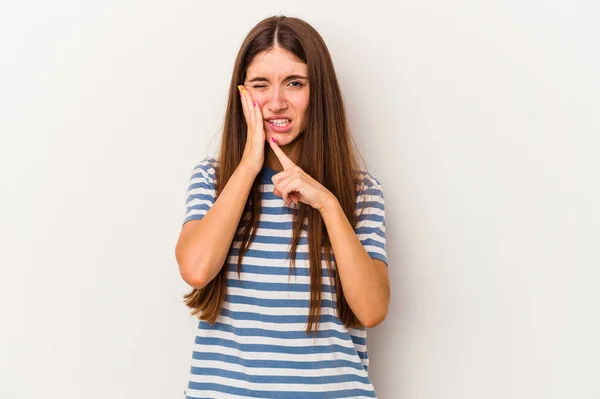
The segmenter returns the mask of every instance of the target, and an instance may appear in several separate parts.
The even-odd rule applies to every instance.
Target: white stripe
[[[215,360],[192,359],[191,366],[198,367],[217,368],[236,372],[240,372],[255,376],[284,376],[295,375],[305,377],[317,377],[341,375],[355,375],[363,377],[366,376],[365,370],[346,367],[323,369],[308,369],[286,368],[268,368],[246,367],[238,364]]]
[[[283,214],[261,214],[260,217],[260,221],[265,222],[266,222],[288,223],[293,221],[293,215],[289,214],[285,214],[281,213]],[[292,235],[292,230],[287,230],[286,229],[288,237]],[[307,226],[307,223],[304,223],[305,226]]]
[[[296,276],[292,274],[291,276],[286,275],[258,274],[242,272],[241,271],[239,279],[237,271],[227,271],[227,279],[252,282],[271,283],[310,284],[310,276]],[[336,280],[330,281],[330,277],[322,277],[320,282],[324,285],[334,285]]]
[[[215,193],[216,194],[214,189],[209,189],[202,187],[199,187],[188,190],[188,196],[191,195],[196,195],[205,194],[211,196],[211,197],[215,197]]]
[[[247,252],[242,259],[242,264],[259,266],[282,267],[286,270],[290,267],[289,260],[285,259],[272,259],[255,257],[250,255]],[[297,259],[295,264],[297,268],[298,267],[309,268],[309,263],[307,259]],[[238,255],[230,255],[228,261],[231,264],[237,265],[238,259]],[[327,269],[326,260],[322,260],[321,267]],[[336,264],[332,260],[332,265]]]
[[[384,230],[384,226],[381,221],[366,220],[362,220],[357,223],[355,229],[362,227],[379,228],[383,231],[386,231]]]
[[[193,198],[185,205],[188,207],[199,205],[206,205],[210,207],[214,203],[210,200],[203,199],[197,198]]]
[[[367,331],[366,329],[350,328],[348,330],[352,336],[358,337],[367,338]]]
[[[241,397],[251,397],[249,396],[245,396],[233,395],[221,392],[210,390],[200,390],[186,389],[185,391],[187,396],[191,398],[205,398],[207,397],[223,399],[238,399]]]
[[[234,320],[228,316],[218,315],[216,322],[230,325],[236,328],[255,328],[266,329],[274,331],[298,331],[299,329],[304,330],[306,326],[306,323],[276,323],[252,320]],[[322,322],[318,325],[320,330],[334,330],[343,333],[348,333],[348,330],[343,325],[339,325],[331,322]],[[201,336],[204,334],[205,329],[197,329],[197,334]]]
[[[382,237],[375,233],[372,233],[368,234],[359,234],[358,236],[359,240],[363,241],[369,239],[380,243],[384,245],[385,247],[385,241]],[[366,244],[367,247],[374,246],[371,244]]]
[[[195,210],[191,210],[185,214],[185,218],[184,219],[190,216],[195,215],[205,215],[207,211],[206,210],[198,209],[193,209]]]
[[[231,399],[248,398],[252,398],[256,399],[256,397],[248,396],[244,395],[242,396],[236,395],[232,395],[211,390],[196,390],[186,389],[186,395],[191,398],[201,398],[212,397],[222,399]],[[364,396],[358,396],[351,399],[373,399],[368,397]]]
[[[270,384],[256,383],[235,379],[212,375],[200,375],[190,374],[190,381],[204,383],[211,383],[220,384],[232,387],[249,389],[259,391],[303,392],[328,392],[342,390],[360,389],[369,391],[373,389],[371,384],[366,384],[355,381],[350,381],[337,383],[321,384],[305,384],[273,383]]]
[[[297,354],[274,352],[260,351],[262,352],[246,351],[242,351],[236,348],[232,348],[219,345],[199,344],[194,343],[193,348],[194,352],[203,353],[201,352],[222,354],[236,356],[245,360],[271,360],[284,357],[286,361],[305,362],[311,361],[309,362],[344,360],[356,363],[360,363],[359,357],[354,355],[339,352],[325,353],[317,353]]]
[[[227,292],[232,295],[238,295],[257,298],[264,299],[284,299],[305,300],[309,299],[307,292],[287,291],[272,291],[256,290],[245,288],[233,287],[229,286],[231,287],[227,287]],[[322,292],[322,300],[336,300],[329,292]]]
[[[375,207],[372,207],[368,206],[370,207],[356,209],[355,213],[357,216],[361,215],[361,211],[363,215],[372,215],[385,216],[385,211],[379,208]],[[375,202],[382,203],[378,201],[377,201],[373,201]]]
[[[280,208],[284,206],[286,206],[282,198],[270,199],[264,199],[263,197],[261,205],[264,207],[269,208]]]
[[[202,336],[208,337],[228,339],[241,344],[256,344],[259,340],[261,345],[274,345],[290,347],[310,347],[317,346],[338,345],[350,349],[354,349],[355,347],[352,341],[346,341],[336,337],[320,337],[316,339],[308,337],[309,338],[297,338],[293,339],[275,338],[263,336],[259,337],[255,336],[238,336],[231,332],[212,329],[203,330]]]
[[[254,263],[246,262],[245,257],[241,266],[259,266],[263,269],[267,269],[269,274],[276,274],[277,269],[278,271],[285,270],[286,276],[289,270],[289,265],[267,265],[263,263],[255,261],[258,258],[249,258],[249,260],[254,261]],[[297,273],[308,273],[309,268],[308,265],[300,266],[298,263],[295,268]],[[326,261],[322,261],[322,275],[328,272],[327,268],[325,266]],[[236,272],[237,274],[237,263],[231,262],[229,262],[228,265],[235,267]],[[232,257],[237,262],[237,255],[236,257]],[[305,261],[301,263],[306,263]],[[336,263],[332,262],[334,264]]]
[[[257,236],[274,237],[282,237],[291,238],[293,234],[291,230],[279,229],[272,229],[261,227],[257,228]],[[307,232],[302,229],[300,237],[307,237]],[[243,231],[243,227],[241,227],[237,230],[237,234],[241,234]]]
[[[262,182],[259,186],[259,192],[263,193],[266,192],[270,192],[272,193],[274,189],[274,185],[275,184]]]
[[[211,176],[211,175],[215,176],[215,172],[213,168],[207,168],[207,170],[204,169],[204,168],[198,167],[192,171],[191,179],[190,177],[190,182],[197,182],[201,181],[206,182],[214,182],[214,180]]]
[[[368,252],[371,252],[380,254],[385,256],[385,252],[382,248],[374,246],[368,245],[366,246],[365,246]]]
[[[267,299],[293,299],[308,300],[308,293],[304,291],[296,292],[298,291],[281,291],[261,290],[257,289],[233,287],[227,287],[229,293],[233,295],[240,295],[250,297],[260,298]],[[321,300],[335,300],[330,292],[322,292]]]
[[[290,307],[268,307],[249,304],[231,303],[225,300],[223,303],[223,307],[232,311],[243,312],[248,312],[263,315],[275,315],[279,316],[283,315],[294,316],[308,316],[309,308],[307,307],[296,308]],[[328,315],[337,317],[334,312],[334,309],[330,307],[321,307],[321,316]]]
[[[295,314],[305,316],[308,314],[308,308],[298,309],[300,308],[290,308],[286,307],[282,308],[277,308],[263,307],[255,305],[232,303],[223,300],[223,307],[232,311],[250,312],[259,314],[272,315],[282,314],[293,315]],[[348,333],[351,336],[359,338],[367,339],[367,329],[347,328],[341,326],[335,325],[337,327],[332,330]],[[321,315],[335,315],[333,308],[321,308]],[[275,331],[298,331],[298,323],[294,323],[295,330],[267,328],[270,330]],[[244,326],[241,328],[260,328],[264,329],[273,323],[266,323],[258,327],[252,327]],[[333,323],[320,323],[320,330],[326,330],[325,326]],[[222,316],[218,316],[227,319],[231,319],[228,317]],[[354,345],[363,347],[365,345],[356,344]],[[303,327],[300,331],[306,331]],[[237,321],[237,323],[245,321]]]
[[[249,249],[257,250],[261,250],[275,252],[289,252],[291,249],[291,245],[275,243],[265,243],[253,241],[250,246]],[[297,247],[297,253],[307,253],[308,249],[308,244],[299,244]],[[241,241],[236,241],[233,245],[234,248],[240,248],[241,244]]]
[[[205,183],[210,185],[215,183],[214,182],[205,172],[200,170],[200,173],[194,173],[196,174],[200,174],[200,176],[192,177],[190,180],[190,185],[200,183]]]

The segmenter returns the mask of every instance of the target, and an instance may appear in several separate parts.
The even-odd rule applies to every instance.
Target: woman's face
[[[258,54],[247,69],[244,85],[251,93],[253,99],[261,109],[267,142],[273,137],[280,146],[284,146],[293,142],[304,130],[306,123],[306,112],[309,100],[309,86],[307,70],[307,65],[295,59],[293,55],[277,45],[272,49]]]

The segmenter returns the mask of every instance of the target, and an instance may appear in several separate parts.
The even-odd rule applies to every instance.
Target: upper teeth
[[[289,121],[289,119],[273,119],[275,120],[270,120],[271,123],[288,123]]]

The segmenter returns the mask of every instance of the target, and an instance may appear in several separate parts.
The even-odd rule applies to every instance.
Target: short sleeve
[[[215,166],[216,162],[214,158],[206,158],[194,167],[191,175],[187,192],[186,206],[186,210],[183,224],[191,220],[201,220],[215,202],[216,198],[216,173]]]
[[[369,255],[374,259],[378,259],[388,264],[387,260],[386,241],[384,200],[383,188],[379,181],[372,175],[367,172],[362,172],[361,179],[364,185],[357,192],[357,200],[356,213],[358,220],[355,229],[358,238]]]

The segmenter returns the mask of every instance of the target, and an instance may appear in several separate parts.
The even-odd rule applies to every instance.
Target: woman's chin
[[[266,140],[269,141],[273,138],[274,138],[278,145],[283,145],[287,144],[291,142],[295,136],[293,131],[290,132],[282,133],[278,133],[268,132],[266,135]]]

